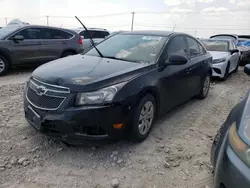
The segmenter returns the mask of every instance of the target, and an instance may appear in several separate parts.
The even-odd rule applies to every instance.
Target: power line
[[[187,29],[198,30],[196,29],[203,30],[243,30],[250,31],[250,29],[233,28],[220,28],[222,29],[218,28],[209,28],[193,27],[175,27],[178,28],[183,29]],[[135,26],[146,27],[151,27],[151,26],[155,27],[155,25],[148,25],[138,24]],[[158,26],[156,27],[163,28],[173,28],[173,26],[171,27],[162,26]]]
[[[77,16],[80,18],[89,18],[102,17],[115,16],[128,14],[131,12],[122,12],[120,13],[106,14],[101,15],[87,16]],[[49,17],[56,18],[74,18],[74,16],[54,16],[50,15]]]

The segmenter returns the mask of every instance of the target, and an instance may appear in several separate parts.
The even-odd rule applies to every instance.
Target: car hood
[[[209,51],[210,55],[211,54],[213,58],[213,60],[227,57],[231,54],[228,52],[213,51]]]
[[[64,58],[59,59],[45,64],[37,68],[32,74],[32,76],[41,81],[51,84],[69,87],[73,91],[77,91],[92,90],[100,88],[129,80],[138,75],[144,72],[149,70],[151,66],[156,64],[138,63],[120,60],[83,55],[75,55]]]

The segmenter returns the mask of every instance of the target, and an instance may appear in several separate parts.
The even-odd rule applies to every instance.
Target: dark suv
[[[82,48],[82,38],[75,32],[70,30],[59,28],[43,26],[23,25],[11,25],[5,27],[0,30],[0,76],[4,74],[8,71],[10,67],[21,65],[26,65],[32,63],[41,64],[52,60],[70,55],[76,54],[80,52]]]

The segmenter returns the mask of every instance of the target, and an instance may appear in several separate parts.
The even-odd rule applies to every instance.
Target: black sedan
[[[68,139],[72,137],[88,139],[111,138],[119,139],[128,134],[136,140],[141,141],[147,137],[157,116],[172,109],[178,105],[194,96],[201,99],[205,98],[209,91],[210,84],[212,57],[198,40],[186,34],[161,31],[138,31],[136,32],[122,32],[106,39],[86,53],[68,57],[56,60],[41,66],[34,71],[27,83],[24,93],[24,106],[25,116],[29,123],[42,132],[51,135],[60,136]]]
[[[230,113],[227,119],[218,132],[215,138],[212,146],[211,155],[211,162],[215,169],[215,188],[250,188],[250,90],[242,100],[242,101],[235,106]],[[250,65],[246,65],[245,72],[250,76]]]

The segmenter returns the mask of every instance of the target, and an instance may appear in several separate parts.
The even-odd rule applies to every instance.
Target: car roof
[[[145,30],[141,31],[132,31],[122,32],[122,34],[130,34],[134,35],[132,34],[139,35],[150,35],[161,36],[165,36],[167,37],[175,33],[176,32],[166,31],[150,30]]]
[[[63,30],[68,32],[72,32],[72,30],[63,28],[55,27],[51,26],[37,25],[32,25],[26,24],[24,25],[19,27],[19,29],[33,27],[45,28],[50,29],[56,29]],[[75,32],[74,30],[73,32]]]
[[[233,40],[229,39],[200,39],[200,41],[220,41],[229,42]]]
[[[104,31],[108,32],[106,29],[102,28],[87,28],[88,30],[95,31]],[[83,31],[86,29],[82,27],[81,27],[79,28],[73,29],[79,31]]]

